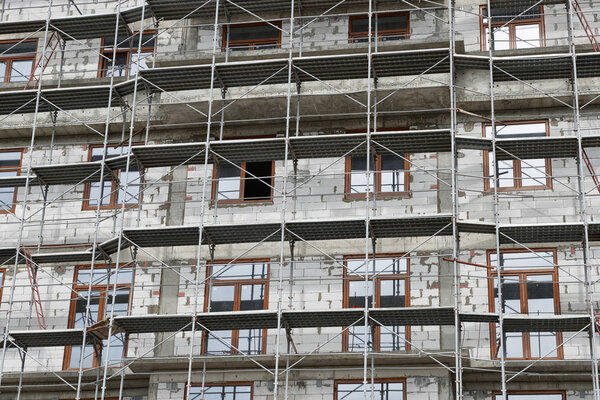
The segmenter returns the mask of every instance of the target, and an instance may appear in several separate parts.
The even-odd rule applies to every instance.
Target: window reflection
[[[261,262],[252,263],[240,262],[221,265],[217,264],[209,268],[209,273],[213,273],[212,280],[208,293],[210,300],[205,311],[214,312],[262,310],[267,308],[266,293],[268,286],[268,264]],[[266,332],[261,329],[225,331],[214,331],[205,335],[205,354],[221,355],[234,354],[240,352],[247,354],[259,354],[263,352],[263,343]]]
[[[346,259],[345,288],[345,308],[365,308],[365,294],[366,296],[367,307],[386,308],[391,307],[409,307],[409,298],[406,294],[406,287],[408,283],[408,259],[404,257],[379,257],[366,263],[364,258]],[[403,350],[407,349],[406,342],[409,328],[402,326],[370,326],[367,335],[367,343],[365,343],[364,324],[360,323],[346,329],[345,338],[345,350],[350,351],[363,351],[366,345],[370,350],[381,351],[392,351]],[[364,273],[371,275],[376,274],[374,279],[369,279],[365,285]]]
[[[77,268],[74,289],[77,295],[72,301],[69,328],[82,329],[109,317],[113,309],[113,291],[115,291],[114,304],[114,316],[120,316],[127,315],[129,309],[131,288],[133,281],[133,268],[123,267],[117,272],[115,268],[110,269],[103,267],[99,267],[93,271],[88,268]],[[86,345],[84,349],[83,363],[80,365],[82,346],[71,346],[66,348],[66,354],[68,355],[67,368],[77,368],[81,365],[85,368],[91,368],[104,363],[108,340],[104,340],[102,344],[102,350],[91,345]],[[126,349],[126,335],[122,333],[117,333],[110,338],[110,348],[108,356],[109,365],[119,365]],[[88,290],[90,283],[93,290]],[[87,307],[89,297],[89,309]]]
[[[545,159],[501,160],[506,156],[500,149],[497,153],[498,161],[498,166],[499,188],[516,189],[538,188],[549,187],[549,177],[551,174],[549,160]],[[533,123],[496,124],[496,138],[501,139],[540,137],[544,137],[548,135],[548,127],[546,122],[537,122]],[[491,178],[495,177],[494,165],[491,157],[491,153],[486,152],[485,157],[488,168],[485,175]],[[491,125],[485,125],[485,137],[492,138],[493,134]],[[492,188],[495,183],[495,179],[486,179],[486,189]]]
[[[23,153],[22,150],[9,150],[7,151],[0,151],[0,177],[9,177],[18,176],[20,173],[21,162]],[[0,214],[2,213],[11,212],[14,208],[14,202],[17,191],[17,187],[2,187],[0,190]]]
[[[498,295],[497,280],[493,273],[491,278],[493,283],[494,293],[494,301],[493,310],[502,310],[506,314],[555,315],[558,309],[559,300],[556,294],[558,290],[558,273],[554,263],[555,251],[517,252],[513,251],[500,253],[500,266],[503,270],[501,279],[502,283],[502,299]],[[506,347],[505,352],[505,358],[537,358],[541,357],[556,358],[561,356],[560,350],[556,348],[562,341],[561,333],[551,332],[505,332]],[[496,325],[495,329],[496,335],[494,348],[496,358],[500,347],[501,338],[499,329]],[[489,253],[490,266],[495,267],[499,259],[495,253]]]
[[[534,48],[542,46],[543,34],[543,6],[531,6],[517,5],[501,7],[496,6],[492,7],[491,17],[492,33],[491,37],[493,50],[498,50],[528,48]],[[482,50],[486,50],[489,36],[488,12],[487,7],[482,7],[481,12],[481,28],[484,35],[482,38]]]

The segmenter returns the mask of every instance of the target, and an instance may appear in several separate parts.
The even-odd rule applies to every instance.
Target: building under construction
[[[503,400],[600,400],[598,296],[600,277],[600,159],[600,1],[594,0],[26,0],[0,0],[0,399],[46,400],[201,400],[298,399]]]

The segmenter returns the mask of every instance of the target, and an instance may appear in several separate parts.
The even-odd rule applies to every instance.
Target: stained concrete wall
[[[174,269],[165,269],[152,257],[139,253],[131,314],[191,313],[195,307],[203,309],[203,287],[195,304],[194,277],[195,248],[158,249],[149,253],[169,263]],[[359,253],[363,248],[362,240],[343,243],[319,243],[339,261],[327,260],[307,246],[298,245],[291,309],[342,309],[342,255]],[[146,182],[159,182],[145,192],[140,226],[199,224],[202,167],[194,166],[165,175],[169,169],[159,168],[147,172]],[[577,199],[566,199],[577,188],[575,160],[552,159],[553,170],[565,176],[551,190],[535,192],[535,196],[515,194],[514,198],[501,204],[501,222],[520,223],[577,221]],[[411,255],[411,305],[417,307],[453,305],[452,266],[440,258],[450,253],[450,242],[439,238]],[[364,201],[343,200],[343,160],[298,190],[290,218],[313,218],[364,217]],[[92,241],[94,211],[81,211],[83,184],[71,189],[65,186],[50,187],[49,199],[67,193],[46,209],[46,220],[73,218],[69,221],[45,226],[44,244],[74,244]],[[183,30],[163,20],[158,28],[168,30],[159,36],[157,66],[171,59],[183,63],[206,62],[212,48],[213,30],[208,21],[194,20]],[[449,212],[448,193],[433,175],[414,169],[411,173],[411,197],[400,199],[377,199],[373,215],[396,216]],[[492,195],[483,192],[483,154],[479,151],[460,151],[459,156],[461,219],[492,221]],[[516,111],[505,105],[506,111],[497,115],[499,119],[549,118],[551,136],[573,136],[571,114],[543,108],[540,91],[519,82],[496,83],[497,97],[507,102],[524,98],[530,110]],[[98,136],[81,127],[72,133],[75,118],[103,128],[106,110],[85,110],[59,116],[59,143],[51,155],[54,163],[86,162],[89,144],[98,142]],[[48,328],[66,328],[74,265],[57,265],[44,268],[38,279]],[[308,54],[365,51],[364,45],[348,44],[348,15],[318,19],[302,32],[302,49]],[[585,313],[580,249],[557,245],[560,306],[563,313]],[[377,369],[377,378],[407,377],[408,398],[447,400],[452,397],[451,379],[440,369],[433,372],[401,367]],[[412,101],[421,107],[434,104],[448,78],[443,75],[432,75],[410,82],[414,77],[379,79],[379,90],[408,86],[390,99],[389,110],[400,110]],[[99,84],[107,82],[97,79],[99,39],[67,43],[63,76],[66,84]],[[295,372],[290,387],[291,398],[331,399],[336,379],[361,379],[361,373],[344,368]],[[215,223],[279,221],[282,204],[277,197],[272,204],[252,206],[228,206],[209,209],[204,222]],[[166,335],[131,335],[127,356],[188,356],[191,334],[183,333],[151,352]],[[489,280],[485,270],[462,266],[461,309],[482,313],[489,310]],[[151,120],[166,123],[195,121],[176,104],[183,99],[205,105],[210,93],[206,90],[174,93],[178,99],[157,95],[163,109],[155,107]],[[480,51],[479,2],[460,1],[456,25],[466,51]],[[411,12],[411,39],[400,45],[407,46],[447,40],[446,26],[431,14]],[[458,73],[459,97],[467,105],[480,105],[488,101],[489,85],[486,70]],[[25,268],[18,269],[11,327],[15,329],[35,328],[36,321],[29,318],[30,286]],[[454,349],[454,328],[414,327],[410,335],[415,347],[431,351]],[[135,399],[182,399],[186,376],[182,374],[152,376],[147,395],[136,395]],[[482,359],[482,366],[490,365],[490,333],[487,325],[465,325],[463,346],[473,360]],[[272,379],[253,372],[209,373],[207,382],[254,381],[255,398],[272,398]],[[564,6],[550,5],[545,8],[546,46],[564,46],[566,25]],[[44,18],[45,0],[7,2],[1,21],[11,21]],[[1,147],[27,146],[33,116],[16,115],[3,121],[2,132],[12,139]],[[339,334],[339,328],[299,329],[293,335],[299,351],[308,351]],[[30,349],[30,354],[43,365],[28,361],[26,371],[61,370],[64,348]],[[380,127],[408,126],[414,129],[448,126],[449,121],[442,117],[421,116],[406,118],[380,118]],[[271,258],[269,310],[277,307],[278,246],[265,244],[248,255]],[[486,250],[495,246],[489,239],[466,238],[461,259],[486,265]],[[152,130],[150,143],[168,143],[204,137],[204,130],[194,128],[175,131]],[[360,128],[361,121],[302,121],[302,134],[313,134],[343,128]],[[413,154],[410,159],[423,169],[449,168],[448,154]],[[565,345],[565,359],[580,360],[589,357],[588,341],[582,335]],[[251,93],[248,100],[257,102],[267,97],[279,98],[279,113],[287,88],[283,85],[269,85]],[[0,243],[12,243],[18,229],[14,216],[0,215]],[[408,251],[419,241],[409,239],[381,241],[377,253]],[[303,160],[298,165],[301,180],[324,169],[334,160]],[[543,383],[544,388],[568,388],[567,399],[592,398],[588,386]],[[38,140],[31,165],[44,165],[50,160],[48,137]],[[228,136],[256,136],[256,124],[232,124],[225,127]],[[230,112],[231,118],[276,113],[278,109],[252,106]],[[111,211],[102,211],[101,240],[111,238],[119,221],[109,217]],[[333,81],[329,83],[345,93],[365,91],[366,81]],[[568,82],[535,81],[537,87],[561,96],[568,88]],[[322,97],[331,91],[317,82],[302,86],[304,96]],[[480,138],[483,127],[477,123],[460,123],[458,134]],[[215,258],[228,259],[238,256],[246,247],[221,246]],[[581,121],[584,132],[594,132],[599,128],[595,109]],[[467,392],[467,399],[491,399],[491,384]],[[4,370],[17,371],[20,365],[17,353],[10,349]],[[36,244],[40,228],[34,225],[24,230],[24,242]],[[39,188],[30,188],[30,210],[40,209],[41,194]],[[287,57],[287,43],[284,39],[281,49],[261,52],[261,57]],[[89,13],[111,12],[113,4],[91,2]],[[324,346],[319,352],[341,353],[341,337]],[[5,287],[0,304],[0,319],[7,317],[9,289]],[[59,76],[56,58],[48,67],[49,88]],[[138,210],[127,211],[125,226],[135,226]],[[580,81],[582,90],[594,89],[599,81],[587,78]],[[270,330],[266,353],[275,353],[275,332]],[[281,133],[282,124],[265,125],[260,132]],[[230,89],[228,99],[240,98],[249,88]],[[256,57],[254,52],[235,52],[230,59]],[[588,197],[589,215],[596,215],[598,205]],[[110,127],[118,142],[122,126],[117,122]],[[283,296],[288,294],[287,266],[284,270]],[[66,15],[66,6],[55,7],[53,16]],[[512,389],[539,389],[536,385],[516,385]],[[200,354],[200,337],[195,338],[194,354]],[[64,398],[40,393],[28,398]],[[395,48],[387,43],[377,45],[381,51]],[[597,18],[589,18],[597,34],[599,29]],[[575,43],[584,45],[588,39],[580,34]],[[193,382],[200,382],[200,371],[194,369]],[[283,163],[276,162],[276,174],[283,172]],[[591,150],[592,161],[596,163],[600,154]],[[5,283],[10,284],[13,277],[9,268]],[[276,179],[276,189],[282,190],[282,179]],[[447,171],[438,173],[441,179],[448,179]],[[38,120],[48,127],[47,115]],[[132,0],[123,4],[123,8],[137,4]],[[592,3],[581,2],[584,9],[593,7]],[[29,154],[24,155],[24,168],[28,165]],[[21,39],[11,34],[0,39]],[[164,111],[170,102],[174,113]],[[421,94],[428,88],[434,95]],[[353,13],[355,9],[345,9],[340,12]],[[591,258],[598,259],[595,248]],[[205,277],[205,267],[198,272]],[[348,105],[346,111],[357,111]]]

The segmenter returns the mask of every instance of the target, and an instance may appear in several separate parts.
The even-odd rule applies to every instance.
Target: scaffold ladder
[[[37,266],[35,266],[31,260],[31,253],[29,249],[22,247],[22,253],[26,263],[29,280],[32,292],[32,303],[35,310],[38,322],[40,329],[46,329],[46,324],[41,301],[37,279]]]
[[[39,82],[40,77],[43,73],[50,61],[56,49],[60,43],[60,38],[56,31],[53,31],[48,40],[46,44],[46,49],[44,58],[39,58],[27,83],[25,86],[25,89],[35,89]],[[40,68],[41,64],[42,73],[37,72],[38,68]]]
[[[600,52],[600,45],[595,37],[593,30],[589,24],[584,14],[580,5],[577,0],[573,0],[572,4],[582,26],[595,52]],[[591,175],[596,189],[600,192],[600,181],[586,152],[583,150],[582,156],[587,168]]]
[[[593,47],[595,52],[600,52],[600,46],[594,35],[593,30],[589,24],[577,0],[573,0],[573,5],[576,13],[587,36]]]

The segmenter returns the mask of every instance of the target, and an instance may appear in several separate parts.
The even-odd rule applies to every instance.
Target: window
[[[533,391],[528,391],[516,392],[512,391],[507,393],[507,400],[566,400],[565,391],[547,391],[542,391],[537,392]],[[502,400],[502,395],[497,392],[494,392],[494,400]]]
[[[4,82],[28,82],[33,73],[34,64],[37,50],[37,39],[32,40],[16,41],[4,41],[0,42],[0,79]]]
[[[207,384],[204,388],[204,395],[202,398],[202,387],[198,385],[193,385],[190,389],[190,400],[248,400],[252,399],[253,393],[253,384],[249,382],[247,383],[239,383],[223,385],[217,385]]]
[[[552,188],[551,169],[551,159],[504,160],[502,159],[509,156],[500,149],[497,150],[499,177],[499,190],[545,189]],[[549,135],[549,130],[548,121],[536,121],[538,122],[518,123],[508,123],[505,125],[496,125],[496,138],[506,138],[544,137]],[[484,190],[492,190],[495,181],[493,178],[495,175],[494,170],[493,160],[491,160],[491,153],[486,151],[484,154]],[[492,138],[492,126],[485,124],[483,135],[488,138]],[[500,143],[497,147],[501,147]]]
[[[400,13],[373,14],[372,18],[372,37],[382,41],[408,39],[410,31],[409,25],[410,15],[407,11]],[[369,20],[368,16],[350,16],[350,23],[349,34],[351,43],[367,42],[369,34]]]
[[[558,272],[556,266],[556,249],[536,249],[535,253],[513,250],[500,252],[500,267],[503,268],[502,275],[502,300],[498,299],[498,292],[496,274],[490,269],[490,311],[494,312],[502,307],[505,314],[555,315],[560,314],[560,305],[558,291]],[[517,359],[533,359],[547,355],[547,358],[562,358],[562,348],[553,349],[563,341],[560,333],[550,332],[505,332],[506,348],[506,358]],[[492,323],[491,327],[492,341],[492,354],[494,358],[498,358],[499,345],[500,341],[499,332],[496,325]],[[496,251],[488,251],[488,265],[495,266],[497,262]]]
[[[373,391],[374,393],[374,399],[390,399],[406,400],[405,379],[376,379],[374,385],[368,384],[366,389],[369,399]],[[363,393],[363,385],[362,380],[346,381],[335,381],[334,396],[335,400],[361,400],[364,398]]]
[[[268,308],[268,293],[269,265],[264,259],[255,261],[247,261],[224,264],[217,264],[207,269],[209,277],[213,272],[212,283],[207,285],[205,294],[206,298],[205,312],[245,311],[252,310],[263,310]],[[266,343],[266,330],[258,329],[246,329],[231,331],[211,331],[222,340],[206,332],[204,339],[204,353],[212,355],[221,355],[238,354],[237,349],[246,354],[263,354]]]
[[[491,16],[492,20],[492,50],[498,50],[528,48],[536,48],[544,45],[544,37],[543,6],[534,6],[530,8],[528,6],[518,6],[496,7],[492,8]],[[481,50],[487,50],[488,36],[488,12],[487,7],[481,6]]]
[[[223,30],[223,41],[222,50],[225,51],[228,49],[234,51],[249,50],[270,49],[279,48],[281,44],[281,23],[274,21],[270,23],[263,23],[241,24],[225,26]]]
[[[410,306],[409,283],[408,258],[397,255],[382,255],[369,262],[368,269],[369,275],[378,274],[369,284],[375,286],[375,302],[372,298],[373,291],[371,285],[369,289],[368,307],[382,308],[393,307],[406,307]],[[365,299],[365,285],[364,276],[366,272],[364,257],[352,256],[345,259],[344,286],[344,308],[363,308]],[[391,351],[406,350],[410,348],[404,340],[410,340],[410,327],[398,326],[374,326],[369,333],[369,349],[375,351]],[[343,351],[364,351],[364,324],[357,324],[343,333]]]
[[[115,268],[109,269],[104,266],[94,266],[93,275],[90,267],[77,267],[75,273],[72,297],[69,317],[68,328],[82,329],[111,316],[112,296],[113,290],[116,284],[116,290],[114,316],[127,315],[129,310],[134,274],[134,269],[129,267],[121,267],[117,275]],[[110,347],[109,362],[119,362],[126,352],[126,334],[118,333],[110,338]],[[100,350],[99,346],[85,345],[83,367],[88,368],[96,367],[103,364],[104,353],[99,357]],[[65,351],[64,364],[64,369],[80,368],[81,346],[68,346]],[[85,321],[88,294],[91,298],[88,319]],[[109,341],[104,339],[102,347],[105,348]],[[88,292],[90,279],[92,283],[91,292]]]
[[[118,176],[120,183],[115,181],[104,181],[102,186],[97,182],[85,183],[83,207],[84,210],[95,210],[98,204],[98,199],[100,199],[101,209],[110,209],[120,205],[124,197],[126,206],[137,206],[141,190],[142,178],[138,165],[132,162],[127,175],[125,168],[113,172]],[[106,157],[107,160],[111,158],[127,154],[127,146],[118,147],[108,146]],[[90,162],[102,160],[103,146],[91,146],[88,158]],[[124,189],[127,181],[127,193]]]
[[[273,185],[275,164],[271,161],[263,162],[243,162],[234,165],[225,161],[213,167],[213,176],[215,177],[212,188],[212,200],[218,204],[227,204],[245,202],[259,202],[272,201],[273,195]]]
[[[246,383],[236,383],[224,385],[220,385],[206,384],[204,388],[204,395],[202,398],[202,387],[199,385],[193,385],[190,389],[190,400],[248,400],[252,399],[253,391],[253,386],[251,382]]]
[[[393,154],[385,154],[376,156],[371,158],[370,163],[371,172],[368,184],[366,175],[367,167],[367,161],[366,156],[352,156],[346,158],[346,172],[345,193],[346,197],[364,197],[369,185],[369,193],[375,192],[378,196],[395,195],[406,195],[409,191],[409,173],[410,165],[408,160],[409,155],[405,154],[404,159]]]
[[[131,38],[118,36],[117,41],[117,48],[114,69],[114,77],[132,76],[137,74],[138,69],[144,70],[148,68],[146,59],[152,55],[155,47],[156,37],[155,39],[156,31],[143,31],[141,49],[139,64],[139,69],[137,63],[139,37],[139,33],[134,34]],[[112,74],[114,36],[103,38],[101,50],[99,77],[110,77]]]
[[[21,149],[13,149],[9,150],[0,150],[0,177],[11,177],[19,175],[21,167],[23,150]],[[0,214],[14,212],[17,193],[17,187],[0,187]]]
[[[0,269],[0,304],[2,301],[2,296],[4,285],[5,275],[6,269]]]

